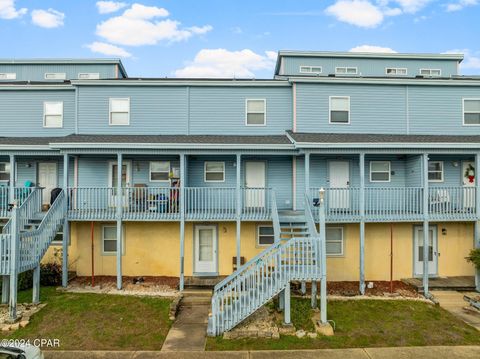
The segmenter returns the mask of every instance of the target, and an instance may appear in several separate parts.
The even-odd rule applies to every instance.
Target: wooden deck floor
[[[474,276],[455,276],[451,277],[447,277],[429,278],[429,290],[445,290],[466,291],[470,291],[475,290],[475,280]],[[407,278],[402,280],[402,282],[414,286],[418,292],[423,292],[423,283],[421,278]]]

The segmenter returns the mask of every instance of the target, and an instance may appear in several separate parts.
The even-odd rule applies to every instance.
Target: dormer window
[[[309,74],[321,74],[322,72],[322,67],[320,66],[300,66],[300,73]]]
[[[358,68],[356,67],[336,67],[335,70],[335,74],[342,75],[357,75],[358,73]]]
[[[45,73],[44,77],[45,77],[46,80],[65,80],[66,78],[66,73]]]
[[[420,69],[420,75],[424,76],[435,77],[441,76],[441,70],[439,69]]]
[[[397,75],[398,76],[403,76],[407,75],[407,68],[386,68],[386,75],[393,76]]]
[[[98,73],[79,73],[78,75],[78,79],[80,80],[89,79],[100,79],[100,74]]]
[[[0,73],[0,80],[16,80],[16,73]]]

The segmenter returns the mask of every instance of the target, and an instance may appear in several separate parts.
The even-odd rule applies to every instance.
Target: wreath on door
[[[469,164],[465,171],[464,176],[467,180],[468,178],[469,183],[473,183],[475,178],[475,171],[474,167],[470,164]]]

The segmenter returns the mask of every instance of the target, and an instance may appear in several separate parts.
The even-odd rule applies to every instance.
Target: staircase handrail
[[[30,192],[18,208],[18,218],[22,221],[28,221],[28,217],[32,217],[34,209],[31,202],[37,202],[32,204],[34,205],[39,205],[38,210],[41,210],[42,189],[37,187]],[[11,220],[10,218],[3,228],[2,231],[3,234],[10,234]]]
[[[319,235],[312,211],[311,205],[313,203],[307,191],[305,194],[305,201],[304,205],[305,211],[305,218],[308,226],[309,232],[313,235],[317,236]]]

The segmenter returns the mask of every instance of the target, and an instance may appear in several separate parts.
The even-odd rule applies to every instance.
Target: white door
[[[349,186],[350,182],[349,173],[349,161],[329,161],[329,185],[330,187],[328,199],[329,203],[329,208],[334,209],[345,209],[349,208],[350,199],[349,198]]]
[[[463,191],[463,207],[473,209],[475,206],[475,170],[474,166],[475,166],[474,162],[470,161],[463,161],[462,164]]]
[[[245,204],[246,207],[255,207],[260,208],[265,207],[265,196],[266,174],[266,163],[263,161],[247,161],[245,164],[245,185],[246,189]]]
[[[116,206],[116,197],[118,181],[118,167],[116,161],[109,161],[109,180],[108,184],[110,188],[114,188],[113,189],[109,196],[110,200],[110,206]],[[122,161],[122,188],[129,187],[131,184],[131,161]],[[128,202],[128,193],[124,193],[124,206],[126,206]]]
[[[415,275],[423,275],[423,227],[417,226],[414,229],[414,267]],[[429,241],[428,254],[429,262],[428,266],[429,270],[429,275],[433,275],[437,274],[437,262],[438,258],[437,245],[437,227],[429,227]]]
[[[217,273],[217,227],[212,225],[197,225],[195,228],[195,244],[194,248],[195,254],[195,273]]]
[[[38,164],[38,181],[37,186],[44,188],[43,191],[43,204],[49,204],[50,202],[52,188],[53,189],[57,187],[57,178],[58,174],[57,169],[57,162],[42,162]]]

